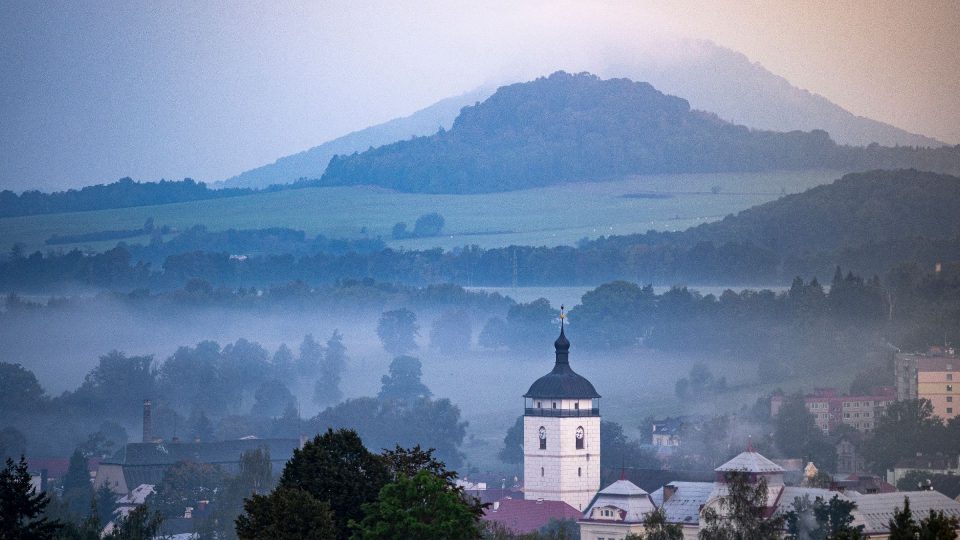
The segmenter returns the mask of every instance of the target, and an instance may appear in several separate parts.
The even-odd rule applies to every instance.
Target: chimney
[[[152,442],[153,439],[152,434],[151,402],[150,400],[144,400],[143,405],[143,433],[142,442],[147,443]]]
[[[663,487],[663,503],[665,503],[671,499],[675,494],[677,490],[676,485],[668,484]]]

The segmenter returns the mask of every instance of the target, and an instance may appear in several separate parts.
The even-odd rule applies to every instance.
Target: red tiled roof
[[[38,474],[45,468],[49,477],[54,478],[59,478],[65,476],[69,468],[69,458],[27,458],[28,467],[28,471],[34,474]],[[101,460],[100,458],[88,458],[87,463],[88,471],[96,471]]]
[[[484,512],[483,520],[496,522],[516,533],[523,534],[536,531],[553,519],[561,520],[566,519],[577,519],[581,518],[581,513],[567,503],[560,501],[543,501],[505,498],[487,508]]]

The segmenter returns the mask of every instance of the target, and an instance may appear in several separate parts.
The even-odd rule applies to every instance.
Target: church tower
[[[582,512],[600,488],[600,428],[599,395],[589,381],[572,370],[569,363],[570,342],[565,337],[561,313],[561,332],[555,343],[555,364],[552,371],[535,381],[525,395],[524,424],[524,499],[562,500]]]

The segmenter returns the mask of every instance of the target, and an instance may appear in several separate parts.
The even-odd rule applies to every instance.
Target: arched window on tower
[[[538,431],[539,441],[539,446],[541,450],[545,450],[547,447],[547,436],[545,428],[546,427],[540,426]]]
[[[575,436],[576,449],[584,449],[584,444],[585,432],[582,426],[576,427]]]

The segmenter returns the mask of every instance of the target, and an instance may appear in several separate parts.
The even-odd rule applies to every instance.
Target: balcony
[[[542,408],[534,408],[526,407],[524,415],[527,416],[554,417],[600,417],[599,408],[583,409],[564,409]]]

